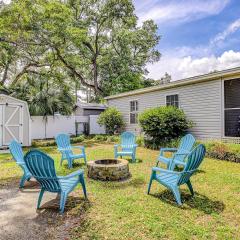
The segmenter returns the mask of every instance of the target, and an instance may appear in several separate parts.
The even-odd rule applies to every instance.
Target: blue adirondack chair
[[[24,154],[22,150],[21,144],[14,140],[9,144],[9,148],[12,155],[17,164],[21,167],[23,171],[23,175],[20,182],[19,187],[22,188],[24,187],[25,181],[29,181],[32,176],[27,167],[24,161]]]
[[[63,213],[67,197],[70,192],[72,192],[79,182],[82,186],[85,199],[87,196],[86,189],[84,179],[84,174],[83,170],[79,170],[72,173],[66,176],[57,176],[55,170],[54,161],[51,157],[44,153],[38,150],[31,150],[25,155],[24,159],[29,170],[35,179],[40,183],[41,189],[38,200],[37,207],[39,209],[44,192],[47,191],[55,193],[60,193],[61,198],[60,199],[60,212]]]
[[[136,160],[136,149],[138,145],[136,143],[136,138],[134,134],[130,132],[125,132],[121,134],[121,144],[118,144],[114,145],[114,157],[116,158],[124,156],[131,156],[133,162],[137,161]]]
[[[62,162],[65,160],[69,161],[68,162],[68,167],[71,168],[72,168],[73,161],[76,159],[80,159],[83,158],[86,165],[86,160],[85,147],[81,146],[71,146],[70,142],[70,138],[69,135],[65,134],[60,134],[56,136],[56,141],[58,148],[62,155],[60,164],[62,165]],[[80,149],[81,151],[81,153],[79,154],[75,154],[73,153],[73,149]]]
[[[159,157],[158,157],[156,166],[158,166],[159,162],[165,163],[167,166],[167,168],[172,170],[174,169],[176,165],[180,165],[185,166],[185,160],[187,156],[191,151],[196,141],[192,134],[187,134],[182,138],[180,143],[179,148],[164,148],[160,149],[160,152]],[[165,151],[166,152],[170,152],[174,153],[172,158],[168,158],[164,156]]]
[[[193,197],[194,193],[193,188],[190,179],[192,175],[196,172],[199,166],[203,160],[205,155],[206,149],[204,145],[200,144],[188,155],[188,159],[184,168],[183,171],[179,172],[170,170],[163,169],[158,167],[153,167],[151,176],[148,188],[148,194],[150,193],[151,185],[152,185],[152,181],[155,180],[166,187],[172,191],[178,204],[178,205],[182,205],[181,197],[179,187],[184,184],[188,184],[187,185]]]

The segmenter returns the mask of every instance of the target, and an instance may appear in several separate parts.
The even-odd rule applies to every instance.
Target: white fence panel
[[[32,121],[31,127],[32,129],[31,134],[31,138],[34,139],[39,139],[54,138],[57,134],[61,133],[65,133],[71,135],[75,135],[76,133],[76,122],[82,122],[89,123],[89,134],[106,134],[105,127],[100,126],[97,122],[99,115],[91,115],[86,117],[85,116],[81,117],[69,116],[49,116],[47,117],[47,121],[41,116],[33,116],[31,117]],[[79,125],[78,133],[79,131],[79,133],[83,131],[83,126]]]
[[[47,117],[47,121],[41,116],[32,116],[32,139],[37,139],[54,138],[57,134],[62,133],[73,135],[75,134],[75,116],[49,116]]]
[[[45,121],[42,116],[32,116],[31,119],[32,119],[31,126],[31,139],[44,139],[45,137]]]
[[[76,122],[83,123],[88,123],[89,121],[89,116],[75,116]]]
[[[101,126],[97,123],[99,115],[90,115],[89,118],[89,125],[90,129],[89,130],[89,134],[106,134],[106,131],[104,126]]]

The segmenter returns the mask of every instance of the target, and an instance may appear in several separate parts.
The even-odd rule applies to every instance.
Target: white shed
[[[0,147],[7,146],[13,139],[19,141],[24,146],[31,146],[31,123],[28,105],[25,101],[20,100],[4,94],[0,94]]]

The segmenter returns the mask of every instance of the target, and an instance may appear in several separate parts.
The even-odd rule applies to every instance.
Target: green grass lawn
[[[197,174],[192,177],[192,183],[196,194],[192,199],[189,192],[185,186],[181,187],[182,191],[182,198],[184,203],[182,207],[177,206],[171,192],[159,184],[154,181],[151,192],[151,196],[146,194],[147,188],[152,166],[154,166],[158,152],[144,148],[138,148],[137,153],[138,162],[135,164],[130,163],[130,170],[133,176],[130,180],[123,182],[101,182],[88,179],[85,173],[89,201],[84,201],[80,186],[75,192],[73,196],[80,196],[78,203],[71,207],[67,206],[65,214],[66,218],[78,218],[77,223],[71,227],[71,235],[72,239],[112,239],[121,240],[129,239],[133,240],[146,239],[240,239],[240,164],[210,159],[205,159]],[[0,155],[0,187],[11,184],[17,185],[21,174],[21,169],[17,167],[8,154]],[[87,146],[87,155],[89,160],[113,157],[113,145],[109,144],[95,144]],[[68,170],[66,165],[59,167],[60,156],[55,147],[50,147],[42,149],[50,154],[55,160],[55,165],[59,174],[63,175],[76,170],[84,165],[76,164],[74,169]]]

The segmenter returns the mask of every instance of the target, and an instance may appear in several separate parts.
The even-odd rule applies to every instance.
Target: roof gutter
[[[220,71],[219,71],[203,75],[201,75],[189,78],[179,80],[171,82],[167,84],[151,87],[136,90],[119,94],[106,97],[104,99],[109,100],[123,97],[128,96],[136,95],[145,93],[150,92],[177,87],[202,82],[220,79],[223,78],[223,79],[229,77],[233,76],[240,77],[240,66],[236,68]]]

